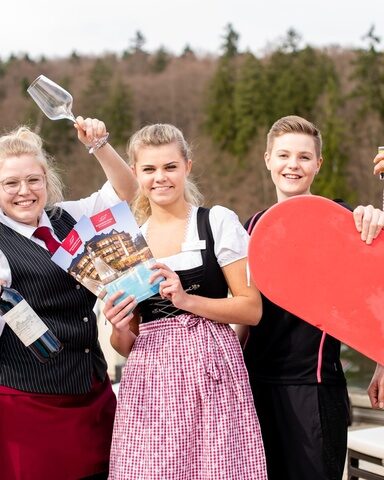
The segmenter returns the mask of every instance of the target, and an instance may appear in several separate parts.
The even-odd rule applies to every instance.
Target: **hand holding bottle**
[[[5,322],[38,359],[41,363],[45,363],[55,356],[61,351],[63,347],[61,343],[34,311],[18,291],[0,284],[0,313]]]

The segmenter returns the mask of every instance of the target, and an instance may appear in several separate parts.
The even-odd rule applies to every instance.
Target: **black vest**
[[[319,352],[323,334],[320,330],[280,307],[261,294],[263,307],[262,317],[258,325],[250,327],[250,332],[244,352],[245,363],[247,367],[252,388],[256,391],[260,383],[268,383],[290,385],[317,384],[318,380]],[[340,342],[329,335],[326,335],[322,351],[321,373],[322,383],[329,384],[345,384],[345,379],[340,360]],[[256,213],[251,230],[266,210]],[[246,222],[245,227],[247,231],[253,217]]]
[[[96,318],[92,309],[97,298],[51,260],[51,253],[7,226],[0,224],[0,249],[6,256],[10,266],[12,275],[12,288],[17,289],[45,323],[62,343],[64,348],[56,357],[42,365],[6,324],[0,339],[0,384],[24,391],[49,394],[82,394],[90,391],[93,373],[100,381],[106,377],[106,363],[98,342]],[[66,211],[61,211],[61,215],[56,213],[51,219],[52,226],[58,238],[63,240],[75,224],[74,220]]]
[[[209,298],[225,298],[228,294],[228,286],[221,268],[218,264],[214,249],[214,240],[209,220],[209,209],[205,208],[199,207],[197,214],[197,221],[198,235],[200,240],[206,240],[206,249],[201,250],[202,258],[202,265],[191,269],[177,272],[184,290],[191,294],[195,294]],[[177,308],[167,299],[162,299],[158,294],[140,303],[140,311],[143,322],[147,322],[161,318],[175,316],[184,313],[189,313]]]

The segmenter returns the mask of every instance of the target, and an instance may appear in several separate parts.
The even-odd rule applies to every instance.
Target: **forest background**
[[[266,133],[273,122],[281,116],[295,114],[303,116],[317,124],[322,131],[324,144],[323,154],[324,162],[312,192],[332,198],[342,198],[354,206],[358,203],[382,206],[384,184],[374,175],[372,161],[379,145],[384,145],[384,52],[374,26],[364,35],[365,48],[347,49],[339,46],[314,48],[304,42],[299,33],[292,29],[275,45],[266,47],[262,55],[256,55],[251,51],[239,51],[239,34],[229,23],[223,31],[221,53],[198,55],[187,45],[179,57],[161,47],[153,52],[146,51],[144,34],[138,31],[125,51],[97,56],[80,56],[75,51],[67,58],[47,58],[31,59],[28,54],[10,55],[8,59],[0,59],[0,104],[1,126],[5,132],[23,122],[37,130],[45,140],[45,147],[53,156],[67,186],[66,197],[70,199],[86,195],[98,188],[104,178],[92,157],[78,144],[71,122],[64,120],[54,122],[45,117],[27,94],[27,87],[38,75],[44,74],[70,91],[74,97],[73,114],[94,117],[104,120],[110,133],[110,141],[124,157],[127,140],[135,130],[149,123],[168,122],[178,126],[192,145],[194,164],[194,177],[205,197],[205,205],[221,204],[236,211],[243,222],[256,211],[275,203],[275,191],[264,163]],[[360,381],[364,370],[368,380],[373,364],[360,359],[360,367],[355,368],[356,358],[347,351],[344,355],[347,369],[353,377],[354,367]]]
[[[75,198],[91,192],[100,185],[102,174],[86,151],[78,145],[70,122],[64,120],[53,122],[43,115],[26,92],[28,85],[40,74],[44,74],[69,90],[74,98],[74,114],[102,118],[109,129],[111,142],[125,157],[125,147],[130,134],[145,124],[159,122],[173,123],[182,129],[193,148],[194,176],[204,195],[207,205],[222,204],[235,210],[243,221],[253,213],[274,203],[275,193],[263,160],[266,134],[273,122],[282,115],[296,114],[306,117],[321,127],[324,143],[324,163],[314,185],[313,193],[346,199],[353,206],[359,203],[381,206],[383,185],[372,173],[377,146],[384,144],[384,58],[380,38],[373,27],[363,36],[367,47],[351,50],[340,47],[312,48],[291,28],[276,46],[266,48],[263,56],[257,56],[250,51],[238,51],[239,35],[229,23],[223,33],[221,54],[196,55],[187,44],[181,56],[176,56],[161,47],[153,53],[146,52],[144,35],[138,31],[126,51],[94,57],[78,56],[75,51],[67,58],[33,60],[27,55],[14,55],[0,61],[0,110],[2,129],[8,130],[23,122],[37,129],[45,140],[47,149],[54,156],[67,186],[66,198]]]

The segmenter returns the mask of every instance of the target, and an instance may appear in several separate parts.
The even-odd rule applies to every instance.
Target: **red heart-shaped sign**
[[[384,365],[384,232],[370,245],[365,245],[355,227],[352,212],[332,201],[318,196],[307,195],[292,198],[272,206],[258,221],[251,235],[249,247],[249,264],[253,280],[262,293],[273,302],[378,362]]]

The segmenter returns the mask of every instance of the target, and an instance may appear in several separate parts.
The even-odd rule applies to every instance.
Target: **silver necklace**
[[[185,242],[188,234],[189,227],[191,220],[193,208],[192,204],[188,204],[188,209],[186,217],[186,221],[184,229],[183,239],[182,243]],[[150,231],[151,219],[152,216],[150,216],[147,221],[147,224],[145,234],[143,235],[147,243],[148,243],[149,235]]]

